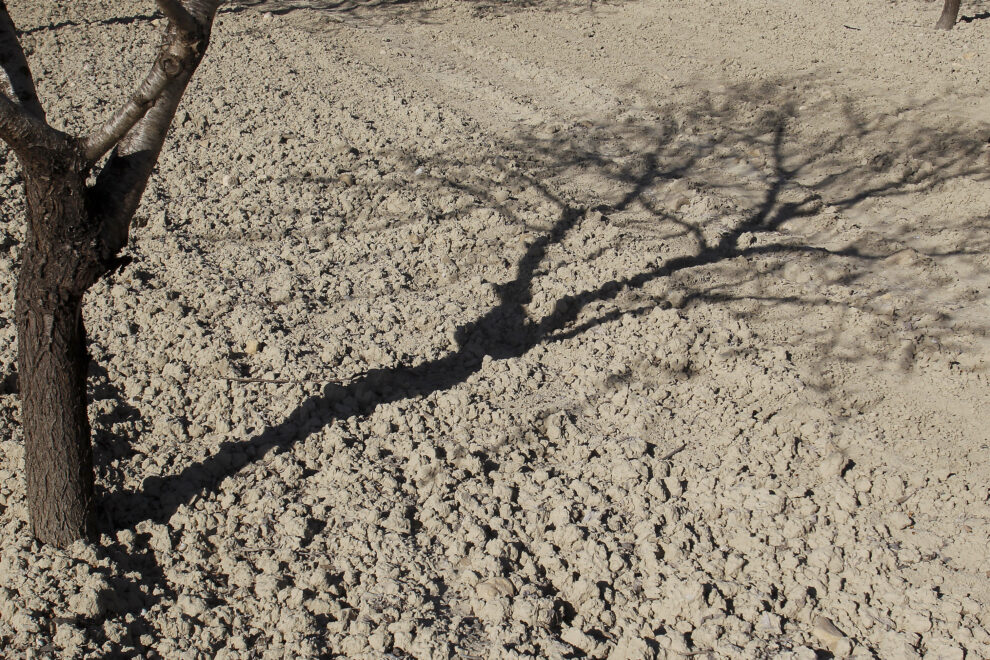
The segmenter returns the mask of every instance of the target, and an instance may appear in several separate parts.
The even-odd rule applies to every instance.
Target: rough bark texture
[[[941,29],[948,30],[953,28],[957,20],[960,7],[960,0],[945,0],[942,13],[939,20],[936,25],[936,29]]]
[[[16,313],[19,349],[18,364],[25,446],[28,509],[33,533],[41,541],[63,547],[77,539],[91,537],[95,532],[95,511],[91,440],[86,408],[87,353],[81,310],[84,291],[108,268],[100,260],[93,224],[86,209],[83,164],[70,140],[63,149],[24,164],[28,225],[16,295]]]
[[[158,157],[179,102],[206,49],[219,0],[156,0],[169,20],[155,63],[132,97],[93,134],[81,140],[51,128],[35,92],[30,70],[5,3],[0,0],[0,135],[18,155],[25,184],[28,224],[16,297],[16,312],[19,348],[18,362],[25,447],[28,509],[32,531],[39,540],[62,547],[96,534],[93,461],[87,410],[86,381],[88,362],[82,307],[84,293],[117,263],[117,253],[126,245],[130,223]],[[89,169],[110,149],[114,149],[92,188],[85,185]]]

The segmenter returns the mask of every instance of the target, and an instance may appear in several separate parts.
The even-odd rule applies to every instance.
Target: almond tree
[[[78,138],[50,126],[5,2],[0,0],[0,135],[19,159],[26,198],[26,228],[15,300],[22,427],[24,435],[28,509],[32,531],[39,540],[63,547],[76,540],[95,536],[94,478],[86,390],[88,356],[82,314],[83,295],[95,282],[121,265],[119,254],[128,241],[129,226],[157,160],[178,105],[190,79],[206,51],[215,14],[222,0],[155,0],[168,22],[153,67],[123,106],[90,134]],[[96,164],[112,150],[91,186],[86,182]]]

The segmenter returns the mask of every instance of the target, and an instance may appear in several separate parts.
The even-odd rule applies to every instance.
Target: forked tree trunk
[[[128,241],[129,224],[156,163],[177,106],[208,45],[212,24],[221,0],[154,0],[168,22],[154,65],[131,97],[102,126],[81,140],[54,129],[47,123],[17,32],[4,1],[0,0],[0,136],[16,153],[21,164],[27,203],[27,229],[16,295],[16,313],[19,349],[18,362],[25,450],[28,511],[33,534],[43,542],[64,547],[79,539],[93,538],[96,534],[92,446],[87,411],[86,382],[88,359],[82,312],[85,291],[118,263],[116,256]],[[87,173],[110,151],[110,155],[93,185],[86,188]]]
[[[40,540],[63,548],[78,538],[92,538],[95,534],[94,476],[86,391],[88,359],[82,313],[83,294],[106,269],[97,255],[93,228],[85,205],[84,182],[80,159],[71,154],[52,154],[50,160],[24,165],[28,224],[16,294],[16,317],[19,350],[18,364],[26,463],[27,501],[32,532]]]
[[[960,7],[960,0],[945,0],[941,16],[936,25],[936,29],[941,29],[948,30],[953,28],[957,20]]]

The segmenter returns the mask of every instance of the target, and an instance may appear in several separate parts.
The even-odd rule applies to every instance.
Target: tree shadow
[[[374,19],[378,21],[416,21],[424,23],[433,22],[433,16],[442,6],[433,0],[240,0],[230,8],[241,10],[248,8],[276,16],[283,16],[297,12],[309,12],[341,20],[347,18]],[[535,10],[553,12],[565,11],[578,13],[593,12],[599,7],[617,4],[622,0],[467,0],[464,4],[470,6],[472,14],[478,17],[501,17],[518,11]]]
[[[990,12],[981,12],[971,15],[963,15],[959,17],[958,22],[962,22],[969,23],[982,20],[986,20],[990,19]]]
[[[417,399],[465,383],[489,361],[518,358],[540,345],[579,339],[597,326],[672,306],[686,308],[699,303],[849,307],[849,300],[821,291],[777,293],[769,282],[796,260],[812,275],[842,266],[837,274],[824,276],[833,286],[856,287],[869,280],[871,270],[892,256],[894,239],[843,235],[853,222],[835,220],[868,204],[937,189],[953,180],[987,175],[979,162],[984,148],[982,137],[954,127],[935,134],[900,118],[864,119],[851,104],[843,109],[848,124],[838,133],[814,134],[798,127],[805,100],[794,97],[785,84],[730,88],[722,94],[702,94],[696,106],[687,110],[657,107],[643,117],[613,125],[567,127],[550,137],[523,131],[505,150],[540,164],[535,175],[504,168],[509,181],[533,190],[557,212],[548,228],[529,225],[509,201],[495,197],[493,180],[466,180],[452,175],[433,182],[452,190],[469,192],[535,234],[515,262],[512,278],[493,287],[497,301],[485,314],[455,329],[456,349],[434,360],[368,370],[349,382],[327,382],[281,420],[245,441],[223,441],[209,458],[179,468],[171,475],[147,477],[140,488],[107,493],[102,502],[113,532],[127,532],[143,521],[166,524],[181,506],[216,493],[219,484],[249,465],[303,441],[338,420],[369,415],[382,405],[406,399]],[[602,279],[597,285],[580,288],[570,281],[566,268],[597,264],[603,251],[622,252],[624,232],[632,232],[655,249],[654,264]],[[957,221],[970,237],[965,247],[920,255],[934,262],[990,253],[986,218]],[[139,559],[147,564],[137,586],[164,599],[175,595],[149,549]],[[570,243],[609,227],[618,228],[615,239],[589,252]],[[613,185],[607,192],[561,193],[570,181],[583,182],[591,176]],[[880,134],[888,138],[890,150],[864,155],[861,145]],[[132,625],[131,638],[156,632],[139,617]],[[416,161],[435,171],[453,171],[439,158]],[[127,548],[116,543],[109,552],[127,565]],[[808,221],[823,225],[818,232],[790,229]],[[711,200],[733,200],[724,207],[710,207]],[[656,284],[676,282],[676,287],[653,288]],[[718,282],[707,276],[718,268]]]
[[[590,207],[568,202],[537,179],[526,181],[560,210],[553,225],[530,243],[516,264],[514,278],[495,287],[498,303],[490,311],[455,331],[458,349],[438,359],[411,366],[369,370],[349,383],[327,383],[319,393],[306,399],[278,425],[272,426],[245,442],[224,442],[212,457],[165,477],[149,477],[140,491],[112,493],[103,505],[124,528],[144,519],[166,522],[179,505],[197,496],[207,496],[216,484],[272,451],[291,446],[343,416],[366,415],[384,403],[422,396],[460,384],[479,370],[485,358],[497,360],[521,356],[540,343],[564,341],[626,314],[642,314],[669,300],[653,298],[633,310],[612,310],[602,315],[580,318],[592,303],[614,300],[620,292],[637,292],[653,281],[711,266],[766,257],[806,256],[819,266],[831,260],[864,264],[889,258],[880,246],[858,245],[855,241],[840,247],[801,244],[780,231],[790,222],[819,215],[824,207],[850,209],[863,202],[932,189],[952,179],[984,173],[976,161],[983,147],[979,136],[913,132],[910,126],[888,123],[881,129],[895,134],[906,131],[896,160],[885,153],[850,165],[847,145],[876,129],[860,124],[833,136],[811,153],[804,144],[788,148],[788,127],[796,117],[797,100],[784,96],[771,105],[775,108],[752,119],[739,107],[781,91],[764,87],[730,89],[724,97],[705,100],[687,116],[694,130],[713,130],[717,140],[675,139],[672,125],[610,127],[606,130],[632,144],[652,143],[652,149],[636,153],[636,164],[623,164],[602,154],[600,137],[591,132],[582,138],[564,135],[546,141],[524,134],[517,145],[550,163],[559,176],[577,168],[589,168],[627,188],[621,198]],[[560,245],[577,226],[591,217],[598,223],[635,206],[654,220],[657,239],[679,238],[694,241],[694,251],[658,261],[655,266],[559,297],[548,314],[534,320],[526,308],[533,299],[535,281],[545,273],[548,249]],[[736,184],[711,182],[712,187],[745,194],[753,186],[762,198],[731,224],[719,227],[716,214],[698,222],[657,202],[651,191],[665,183],[712,175],[739,159],[735,154],[758,147],[767,159],[762,175]],[[724,302],[746,296],[732,296],[731,287],[764,278],[768,273],[747,272],[737,280],[715,287],[689,287],[679,305],[705,300]],[[936,259],[986,253],[986,238],[965,248],[923,257]],[[445,181],[451,188],[468,190],[497,205],[489,191],[460,181]],[[927,158],[934,160],[921,169],[897,167],[898,163]],[[844,272],[842,281],[847,287],[865,276],[860,272]],[[787,297],[762,296],[763,303],[782,303]],[[818,177],[812,185],[799,183],[805,176]],[[982,233],[979,226],[971,226],[974,238]]]

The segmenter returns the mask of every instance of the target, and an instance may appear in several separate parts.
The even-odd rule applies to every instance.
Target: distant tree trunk
[[[0,137],[12,148],[20,162],[27,207],[27,225],[15,303],[19,350],[18,358],[28,511],[32,532],[40,541],[61,547],[96,535],[96,508],[86,385],[88,359],[82,309],[84,294],[96,281],[119,265],[118,254],[128,241],[129,226],[156,163],[178,104],[208,45],[212,23],[221,0],[154,0],[169,21],[153,67],[131,96],[104,124],[82,139],[51,128],[36,92],[29,66],[4,0],[0,0]],[[109,157],[92,186],[85,184],[92,168],[110,151]]]
[[[957,20],[960,7],[960,0],[945,0],[941,16],[936,25],[937,29],[949,30],[953,28]]]

